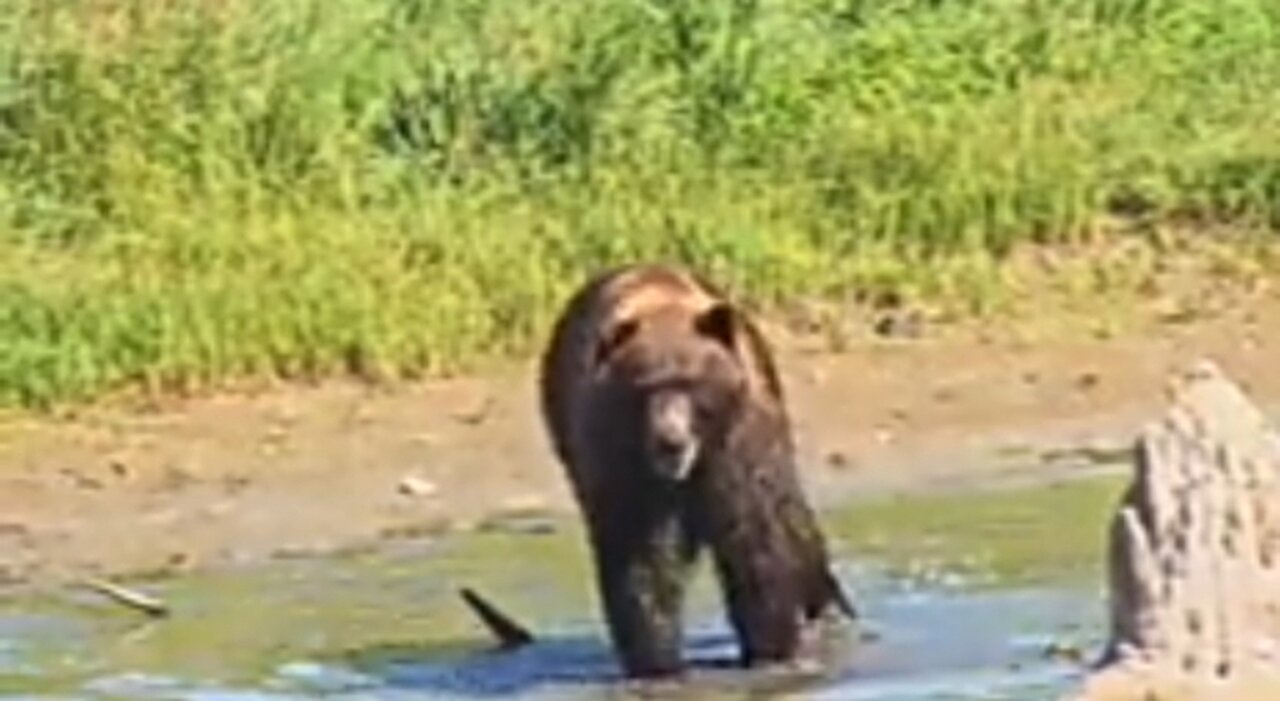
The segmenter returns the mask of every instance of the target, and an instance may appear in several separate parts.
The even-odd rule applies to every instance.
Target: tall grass
[[[1280,227],[1280,3],[1270,0],[588,0],[584,2],[433,0],[0,0],[0,405],[40,406],[130,384],[181,389],[243,375],[398,374],[446,371],[480,355],[526,351],[580,276],[609,262],[663,256],[694,263],[762,302],[896,286],[937,293],[948,260],[1000,255],[1017,242],[1071,240],[1111,213],[1157,217],[1188,213]]]

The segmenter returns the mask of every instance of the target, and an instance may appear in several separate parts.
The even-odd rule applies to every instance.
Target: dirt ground
[[[148,410],[109,405],[80,411],[73,419],[21,418],[0,425],[0,582],[49,584],[91,573],[120,575],[162,572],[238,561],[365,547],[382,539],[468,527],[505,512],[570,509],[569,494],[548,449],[536,409],[532,363],[526,362],[468,378],[380,388],[340,382],[189,399]],[[1280,400],[1280,373],[1271,370],[1280,341],[1280,301],[1268,298],[1237,305],[1213,318],[1149,325],[1119,337],[1029,342],[988,336],[959,328],[918,338],[864,339],[842,354],[818,350],[816,342],[776,335],[810,491],[820,499],[962,479],[1003,469],[1031,474],[1057,462],[1089,459],[1127,446],[1137,428],[1159,408],[1168,372],[1200,356],[1215,359],[1265,405]]]

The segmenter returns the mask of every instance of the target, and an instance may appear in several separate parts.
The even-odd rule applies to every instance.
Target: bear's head
[[[598,378],[608,387],[626,424],[624,434],[637,440],[635,447],[644,452],[647,464],[657,478],[677,482],[685,480],[708,452],[719,447],[748,394],[748,366],[741,358],[742,313],[728,302],[717,300],[699,310],[678,304],[607,323],[597,341],[594,360]]]

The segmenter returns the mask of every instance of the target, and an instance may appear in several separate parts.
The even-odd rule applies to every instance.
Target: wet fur
[[[605,616],[621,663],[630,676],[661,676],[681,670],[682,606],[688,573],[703,546],[710,547],[744,665],[785,660],[797,655],[803,625],[833,607],[854,614],[830,569],[825,543],[797,479],[790,425],[781,384],[770,350],[753,322],[706,281],[674,267],[651,265],[613,269],[588,282],[573,296],[557,323],[541,365],[541,405],[554,449],[565,468],[587,525]],[[646,467],[647,456],[635,431],[628,384],[651,373],[656,378],[687,380],[699,405],[713,414],[716,424],[687,483],[662,481]],[[714,328],[700,329],[697,321],[711,316]],[[728,315],[707,315],[714,308]]]

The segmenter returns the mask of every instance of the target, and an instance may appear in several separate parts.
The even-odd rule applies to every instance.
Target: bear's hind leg
[[[800,647],[803,611],[795,579],[781,562],[768,562],[768,557],[756,557],[742,553],[724,554],[717,552],[716,568],[730,622],[739,641],[741,661],[747,667],[776,662],[785,662],[793,658]]]

